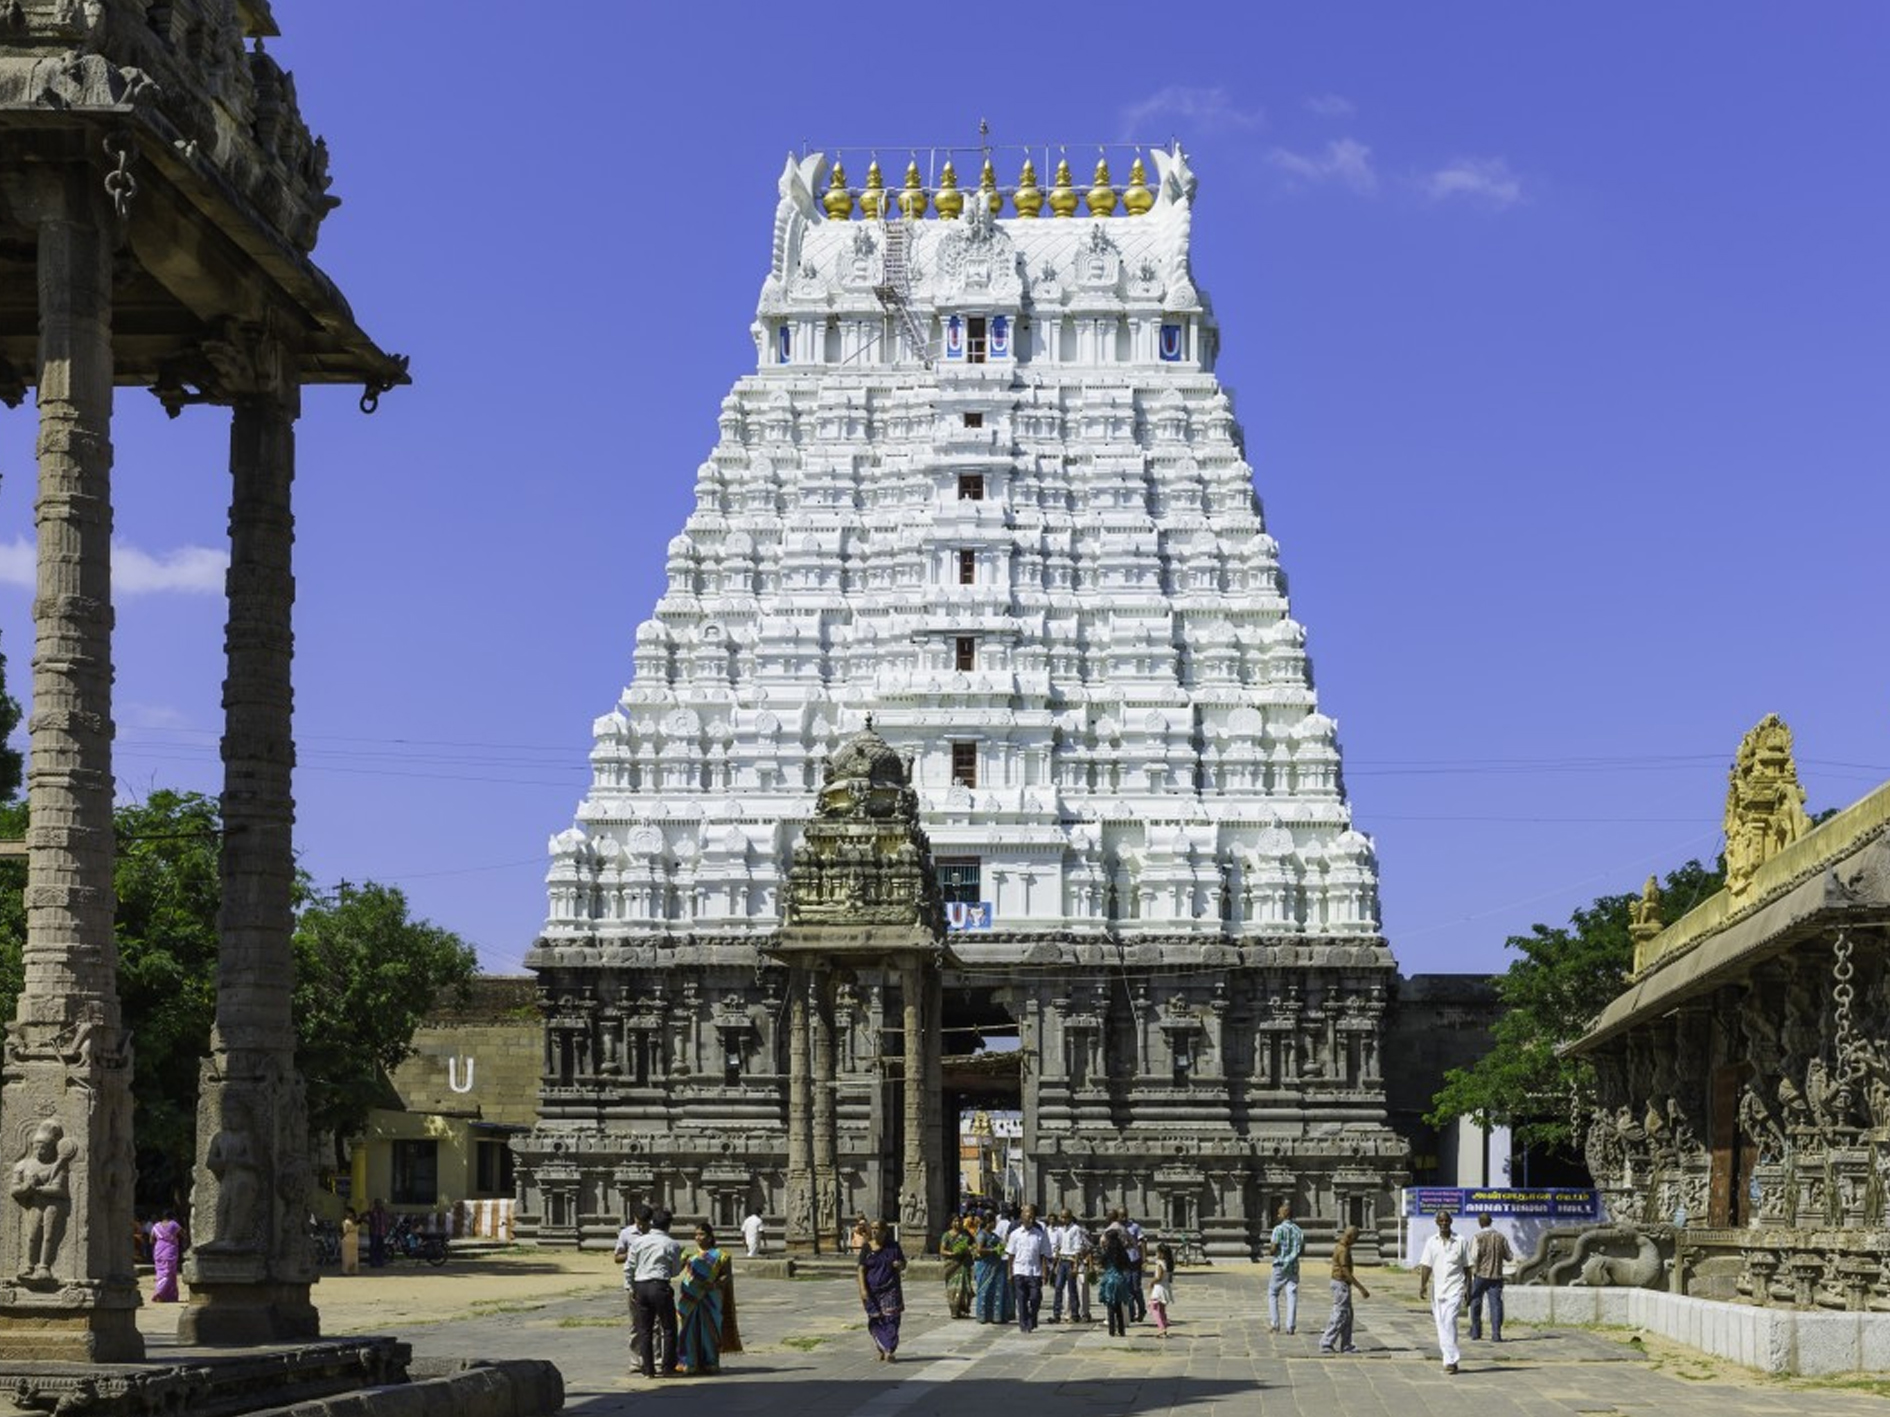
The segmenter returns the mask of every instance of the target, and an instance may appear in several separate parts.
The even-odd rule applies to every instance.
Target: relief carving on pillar
[[[53,1288],[57,1283],[53,1267],[58,1258],[71,1208],[70,1176],[80,1154],[79,1142],[66,1136],[61,1123],[47,1117],[35,1124],[21,1156],[12,1169],[9,1194],[22,1211],[20,1254],[16,1277],[31,1288]]]

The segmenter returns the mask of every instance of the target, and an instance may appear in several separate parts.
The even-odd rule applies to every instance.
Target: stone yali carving
[[[79,1152],[78,1142],[65,1136],[61,1124],[48,1119],[36,1125],[26,1150],[12,1169],[10,1194],[23,1211],[19,1279],[33,1286],[54,1283],[53,1267],[64,1233],[71,1202],[69,1176]]]

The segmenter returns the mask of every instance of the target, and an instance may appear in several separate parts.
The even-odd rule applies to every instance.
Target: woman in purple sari
[[[876,1345],[880,1362],[895,1361],[903,1303],[901,1275],[907,1260],[886,1223],[882,1220],[872,1227],[869,1243],[859,1252],[859,1287],[868,1329]]]
[[[153,1296],[154,1302],[177,1302],[179,1298],[178,1279],[181,1255],[184,1244],[184,1231],[173,1210],[167,1210],[162,1219],[151,1228],[151,1252],[156,1282]]]

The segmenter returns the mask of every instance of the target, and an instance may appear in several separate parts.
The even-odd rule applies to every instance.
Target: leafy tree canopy
[[[1520,1141],[1557,1145],[1571,1142],[1571,1096],[1592,1096],[1592,1071],[1586,1063],[1557,1056],[1556,1048],[1580,1035],[1590,1020],[1623,989],[1632,961],[1629,908],[1639,893],[1604,896],[1574,911],[1568,927],[1534,926],[1530,934],[1509,937],[1505,946],[1519,955],[1496,983],[1504,1011],[1492,1028],[1492,1048],[1470,1068],[1450,1070],[1426,1120],[1438,1128],[1459,1117],[1512,1127]],[[1723,871],[1692,859],[1669,874],[1661,886],[1664,916],[1670,923],[1723,885]]]
[[[200,1062],[208,1053],[215,1008],[220,822],[218,803],[200,794],[162,791],[115,810],[118,986],[124,1024],[131,1030],[135,1049],[133,1083],[141,1193],[149,1199],[180,1198],[187,1191],[195,1153],[195,1115]],[[406,1057],[413,1032],[442,989],[464,985],[476,971],[475,953],[450,932],[410,918],[403,893],[387,886],[343,884],[327,895],[316,894],[305,875],[297,875],[297,1065],[307,1079],[312,1128],[337,1130],[338,1139],[356,1132],[379,1097],[379,1073]],[[25,861],[0,859],[0,1008],[10,1020],[23,982]],[[23,837],[28,819],[25,802],[0,804],[0,837]]]
[[[11,738],[20,721],[22,713],[21,706],[5,689],[5,656],[0,654],[0,802],[10,801],[18,792],[23,780],[23,757],[20,751],[11,746]]]

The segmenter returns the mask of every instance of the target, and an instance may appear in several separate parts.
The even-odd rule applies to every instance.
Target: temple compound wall
[[[696,508],[668,549],[667,589],[636,633],[632,682],[594,729],[592,788],[550,847],[549,918],[527,961],[539,978],[546,1046],[538,1126],[517,1147],[523,1232],[550,1243],[603,1242],[642,1199],[728,1223],[756,1204],[778,1226],[785,1201],[790,987],[775,957],[793,848],[812,811],[824,761],[865,722],[906,757],[952,929],[938,1005],[944,1100],[1022,1109],[1029,1198],[1093,1215],[1107,1204],[1202,1234],[1214,1254],[1250,1255],[1282,1198],[1323,1226],[1387,1218],[1407,1147],[1386,1125],[1383,1033],[1396,970],[1378,922],[1376,857],[1345,803],[1335,722],[1322,712],[1227,394],[1213,375],[1220,334],[1189,260],[1195,177],[1180,149],[1137,155],[1121,188],[1103,162],[1080,192],[1064,163],[1046,188],[1026,160],[1013,187],[960,187],[951,165],[890,190],[874,162],[860,191],[822,154],[787,162],[754,330],[758,363],[722,403],[717,444],[696,475]],[[832,978],[833,1105],[847,1213],[894,1214],[901,1166],[890,1083],[903,1003],[872,977]]]
[[[1806,817],[1786,726],[1769,716],[1742,743],[1731,776],[1726,818],[1728,886],[1665,927],[1652,883],[1637,911],[1635,971],[1628,989],[1601,1014],[1573,1050],[1594,1064],[1598,1086],[1586,1130],[1587,1159],[1613,1223],[1589,1234],[1567,1236],[1534,1267],[1544,1282],[1624,1282],[1758,1304],[1853,1310],[1890,1310],[1890,898],[1890,784],[1813,828]]]

